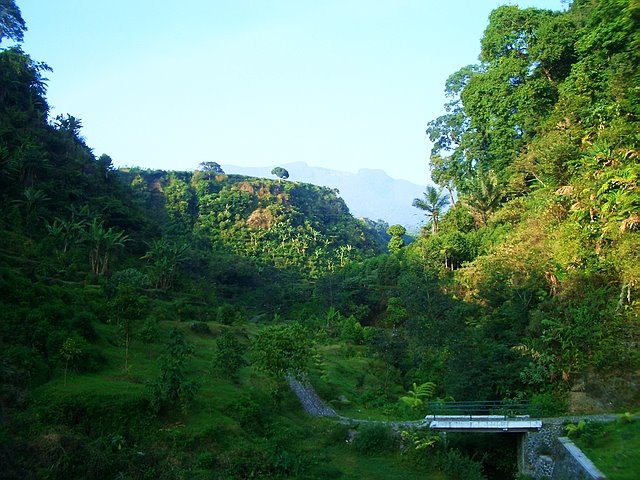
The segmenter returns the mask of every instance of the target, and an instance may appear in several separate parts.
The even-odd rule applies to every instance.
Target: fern
[[[581,420],[576,424],[569,424],[564,427],[568,437],[576,438],[580,436],[584,431],[586,427],[586,424],[585,420]]]
[[[435,394],[436,384],[432,382],[426,382],[420,385],[418,385],[414,382],[411,389],[407,393],[407,395],[400,397],[400,401],[406,404],[412,408],[417,408],[423,404],[425,398],[430,398]]]

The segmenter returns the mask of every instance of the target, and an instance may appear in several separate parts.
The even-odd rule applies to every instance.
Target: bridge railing
[[[445,416],[449,415],[454,416],[486,416],[490,415],[495,416],[499,415],[505,418],[523,416],[537,416],[536,408],[527,401],[453,401],[449,402],[427,402],[427,416],[436,415]]]

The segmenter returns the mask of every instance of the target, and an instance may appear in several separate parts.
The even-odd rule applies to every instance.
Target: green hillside
[[[338,414],[358,419],[407,420],[424,417],[428,400],[529,400],[541,415],[637,410],[640,403],[639,307],[640,223],[640,6],[636,0],[575,0],[565,13],[505,6],[494,11],[481,43],[480,64],[462,68],[447,80],[447,114],[428,123],[427,133],[435,143],[431,158],[432,178],[439,184],[406,208],[422,209],[429,221],[419,238],[407,245],[404,228],[355,219],[334,190],[280,178],[264,179],[225,174],[217,163],[203,163],[193,172],[115,169],[107,154],[96,158],[83,138],[81,121],[70,115],[49,118],[45,76],[49,68],[15,46],[0,49],[0,450],[1,478],[238,478],[428,478],[439,479],[512,478],[515,472],[515,444],[452,437],[448,441],[421,431],[394,432],[380,424],[349,424],[306,415],[285,381],[286,374],[306,378]],[[0,19],[0,39],[20,40],[24,24],[12,1]]]

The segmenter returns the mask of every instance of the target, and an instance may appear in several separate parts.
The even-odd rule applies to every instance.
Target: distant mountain
[[[357,217],[364,217],[374,220],[383,220],[391,225],[400,224],[404,226],[410,231],[416,230],[424,221],[425,217],[423,212],[412,206],[413,199],[423,196],[426,186],[413,183],[405,180],[393,179],[382,170],[376,169],[360,169],[356,174],[352,173],[310,166],[303,162],[296,162],[277,165],[284,168],[289,172],[289,181],[299,181],[338,189],[341,196],[347,204],[352,214]],[[226,174],[235,174],[267,178],[276,178],[270,172],[276,165],[262,167],[244,167],[232,165],[221,165]]]

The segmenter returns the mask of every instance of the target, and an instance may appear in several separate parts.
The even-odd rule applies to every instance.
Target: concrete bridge
[[[518,438],[517,463],[519,472],[530,474],[535,478],[570,478],[590,480],[601,480],[607,478],[567,439],[561,438],[564,432],[563,424],[567,421],[576,421],[584,417],[540,418],[527,402],[432,402],[427,405],[430,413],[424,419],[415,421],[381,421],[357,419],[341,416],[318,396],[312,386],[289,376],[287,380],[292,390],[299,399],[305,411],[315,417],[332,417],[346,423],[365,424],[382,424],[394,429],[413,428],[420,429],[427,428],[442,432],[445,437],[447,432],[487,433],[494,434],[513,434]],[[615,415],[600,415],[591,418],[595,421],[611,421],[615,419]],[[556,452],[551,456],[539,452]]]
[[[476,401],[458,402],[452,401],[450,402],[427,402],[427,409],[431,413],[424,418],[429,421],[429,428],[434,430],[456,432],[472,432],[499,433],[503,432],[520,433],[539,431],[542,427],[542,420],[531,417],[534,410],[527,401]]]
[[[536,419],[532,419],[525,415],[521,416],[511,417],[500,415],[432,415],[424,418],[429,421],[429,428],[433,430],[447,432],[467,432],[490,433],[522,433],[538,431],[542,428],[542,420]]]

